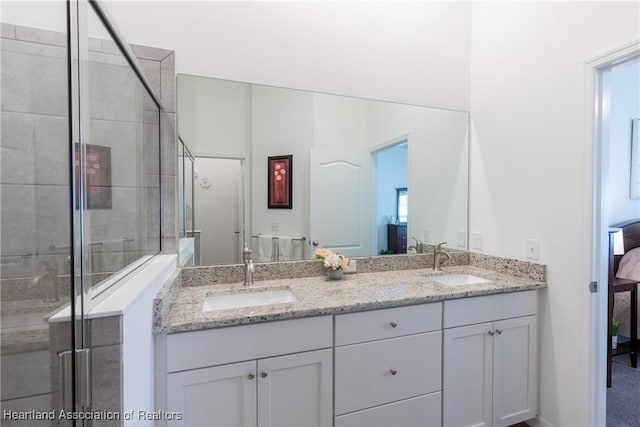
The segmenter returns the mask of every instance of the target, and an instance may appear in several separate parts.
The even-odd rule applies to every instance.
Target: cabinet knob
[[[251,380],[253,380],[255,378],[255,374],[251,373],[248,374],[248,379]]]
[[[392,328],[396,328],[398,325],[398,323],[394,321],[392,321],[391,320],[390,325]]]
[[[395,376],[397,374],[397,370],[393,369],[392,370],[391,368],[390,373]]]
[[[498,329],[497,328],[496,332],[499,336],[502,332],[502,330]]]
[[[495,332],[494,331],[490,331],[487,333],[491,336],[493,336]]]
[[[266,378],[268,376],[268,372],[264,371],[261,372],[261,377],[264,378]]]

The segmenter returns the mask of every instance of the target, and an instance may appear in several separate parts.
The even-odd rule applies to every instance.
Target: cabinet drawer
[[[418,426],[441,427],[441,392],[434,393],[384,405],[345,415],[339,416],[335,418],[335,427],[378,427],[401,426],[407,427],[414,426]]]
[[[335,413],[339,415],[441,390],[441,331],[433,332],[335,348]]]
[[[433,331],[441,329],[442,319],[442,303],[426,304],[377,310],[339,315],[335,316],[335,345],[339,346],[420,333]]]
[[[445,301],[444,306],[444,328],[448,328],[510,318],[532,315],[537,313],[537,291],[527,291],[468,298]]]
[[[167,335],[167,371],[172,372],[279,355],[332,347],[332,319],[330,315],[321,317],[306,318],[198,331],[172,334]]]

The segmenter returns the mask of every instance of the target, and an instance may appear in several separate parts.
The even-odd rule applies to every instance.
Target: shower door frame
[[[96,304],[94,293],[91,286],[91,254],[90,241],[85,237],[90,236],[90,230],[85,217],[87,207],[85,162],[86,158],[86,147],[89,141],[89,44],[88,15],[91,8],[107,31],[146,91],[158,108],[158,126],[161,127],[161,114],[165,109],[143,73],[135,56],[99,0],[67,0],[67,22],[69,125],[69,172],[70,194],[69,201],[71,240],[73,248],[70,254],[70,260],[73,271],[71,279],[72,296],[70,305],[72,344],[73,351],[66,353],[66,362],[62,356],[60,369],[61,409],[68,411],[82,412],[91,411],[92,406],[90,364],[90,337],[88,321],[88,313]],[[79,173],[76,175],[74,166],[77,147],[79,147]],[[140,263],[134,263],[125,267],[125,273],[138,267]],[[74,420],[73,425],[91,425],[90,421]],[[162,215],[160,219],[158,231],[161,236],[162,224]],[[161,213],[161,192],[159,187],[159,211]],[[161,170],[160,149],[158,155],[159,170]],[[162,252],[161,239],[158,253]]]

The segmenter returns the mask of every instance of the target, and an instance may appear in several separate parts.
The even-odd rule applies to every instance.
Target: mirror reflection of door
[[[200,233],[201,265],[236,264],[240,262],[239,243],[242,236],[242,190],[242,160],[236,159],[209,158],[196,156],[194,164],[195,172],[195,183],[194,187],[195,201],[195,224]]]
[[[310,152],[310,234],[312,242],[317,242],[320,247],[327,248],[349,257],[371,255],[371,237],[370,208],[371,204],[370,187],[371,176],[369,155],[364,151],[345,151],[312,148]],[[311,255],[315,248],[311,247]]]
[[[376,212],[375,219],[377,246],[377,253],[406,253],[407,239],[406,233],[408,222],[408,208],[409,198],[407,189],[408,185],[408,142],[404,140],[400,142],[377,151],[373,152],[375,171]],[[404,238],[402,242],[396,240]]]

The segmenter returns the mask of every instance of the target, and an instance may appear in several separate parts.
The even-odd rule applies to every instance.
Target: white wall
[[[308,237],[309,223],[309,150],[313,141],[313,93],[262,86],[252,86],[252,158],[253,162],[251,191],[252,205],[252,226],[253,234],[275,235],[297,237],[304,236]],[[267,156],[293,155],[292,172],[292,209],[267,209]],[[273,223],[277,223],[277,231],[271,227]]]
[[[577,243],[586,229],[582,201],[584,140],[583,135],[584,84],[581,74],[586,60],[637,39],[640,32],[638,3],[590,2],[483,2],[473,4],[471,72],[471,110],[472,126],[470,231],[483,232],[483,253],[525,259],[525,238],[540,238],[540,262],[547,265],[548,291],[541,293],[539,414],[555,426],[587,425],[588,401],[585,367],[577,346],[584,324],[577,294],[587,291],[587,283],[577,283],[580,272],[581,249]]]
[[[107,0],[107,7],[128,42],[176,50],[176,72],[287,87],[461,110],[469,110],[470,3],[465,2],[432,1],[426,2],[368,2],[352,1],[330,2],[315,1],[293,2],[238,2],[147,1],[138,2]]]
[[[251,129],[249,125],[251,118],[251,88],[249,84],[219,80],[194,76],[186,76],[180,75],[178,79],[178,94],[177,98],[179,115],[178,120],[178,132],[193,154],[226,157],[246,157],[250,153],[251,135]]]
[[[614,66],[607,77],[610,104],[608,127],[609,167],[608,204],[609,210],[609,224],[613,225],[631,219],[640,217],[640,199],[630,199],[630,164],[631,142],[631,121],[640,117],[640,60],[636,60],[630,62]]]

